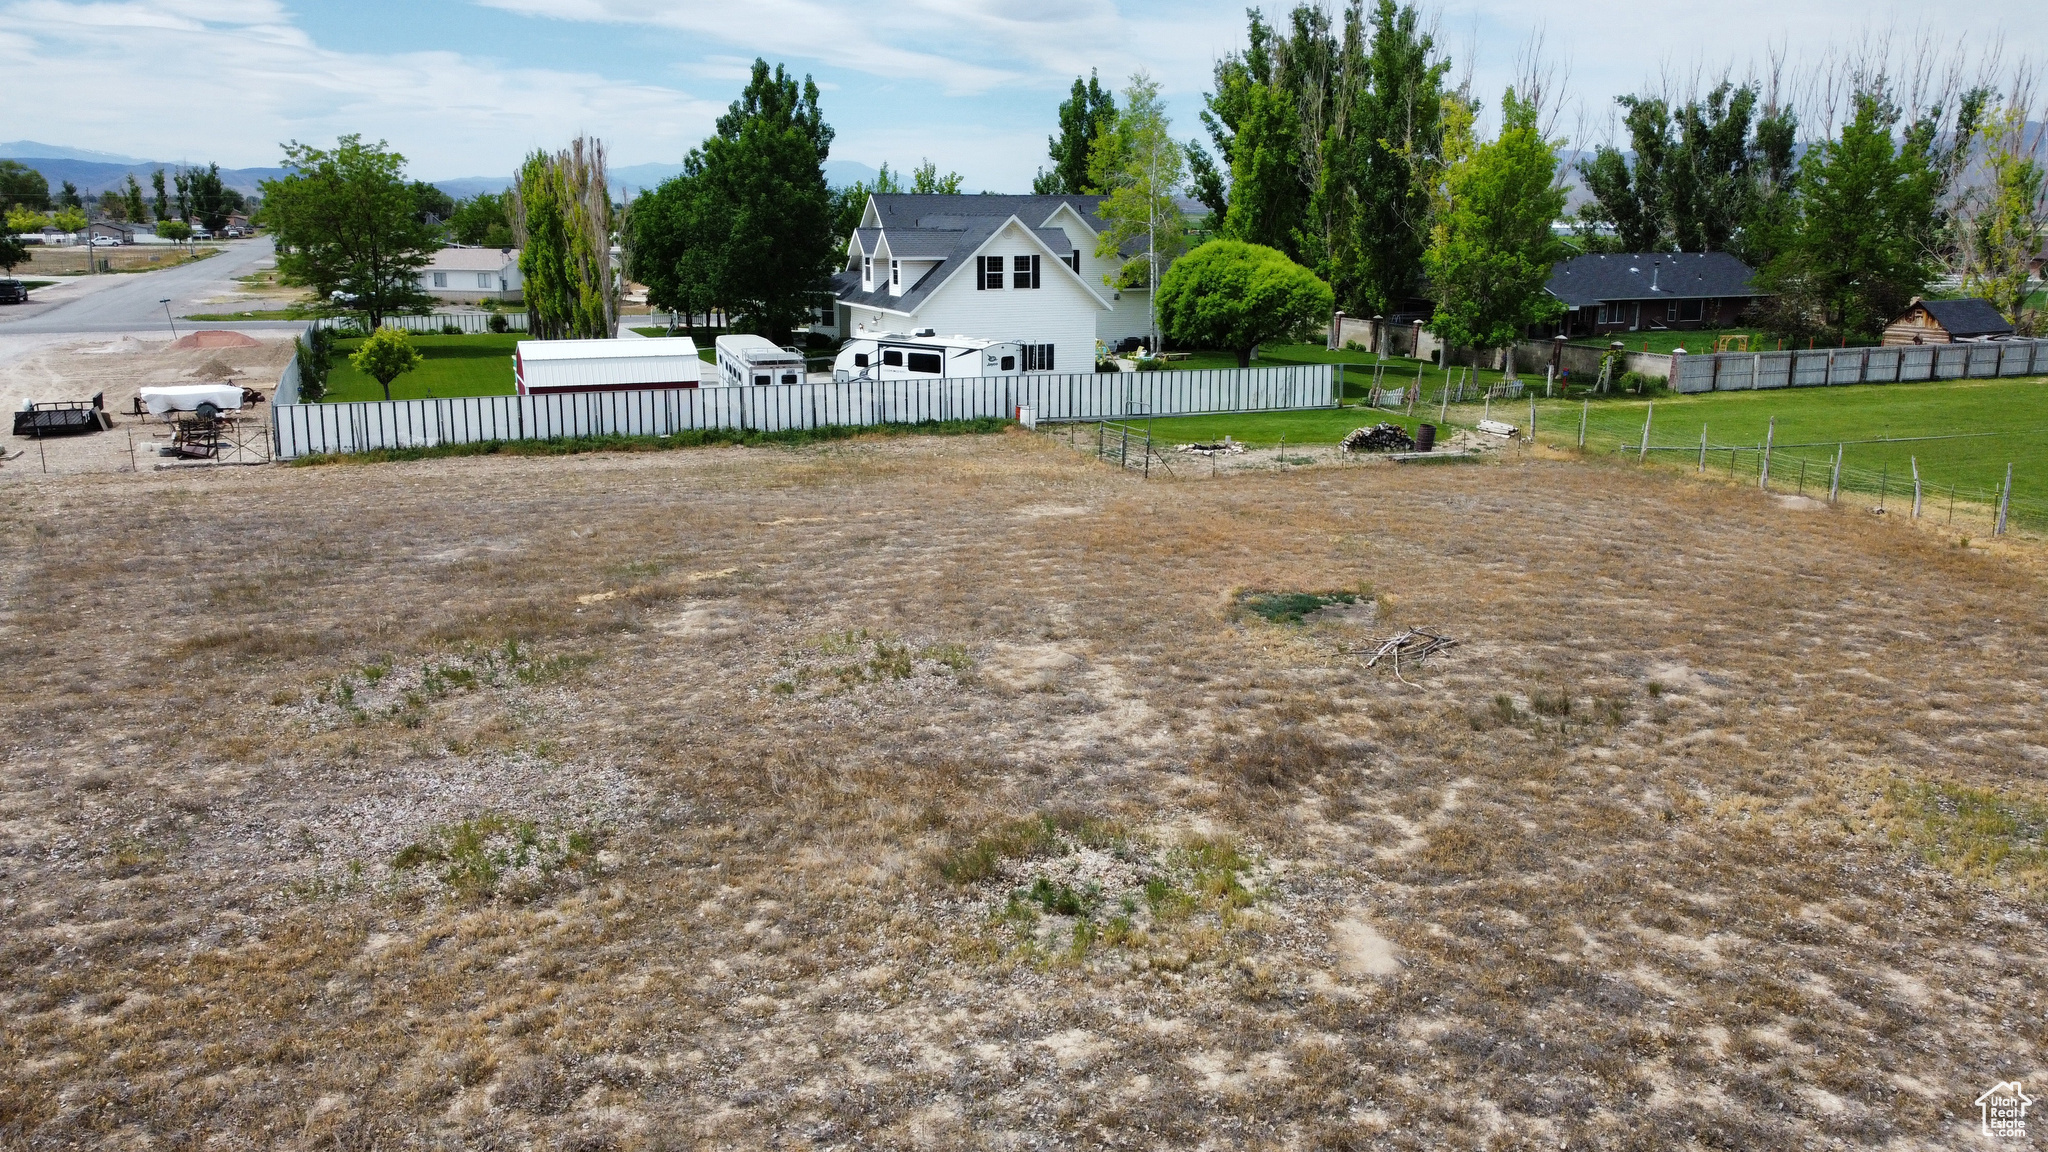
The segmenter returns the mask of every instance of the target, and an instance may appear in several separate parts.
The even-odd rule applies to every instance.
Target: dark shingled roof
[[[913,311],[1013,216],[1057,255],[1063,256],[1081,242],[1059,227],[1046,226],[1062,204],[1070,204],[1096,227],[1102,222],[1094,215],[1101,196],[905,194],[872,195],[881,228],[859,228],[851,242],[862,252],[873,253],[884,236],[891,254],[899,259],[938,260],[912,284],[906,284],[901,295],[891,296],[883,284],[870,293],[861,291],[859,272],[841,271],[832,278],[838,301],[906,313]]]
[[[1988,300],[1977,298],[1942,300],[1923,300],[1918,302],[1952,339],[2013,334],[2015,330]]]
[[[1571,307],[1581,307],[1610,301],[1748,297],[1756,294],[1752,284],[1755,271],[1728,253],[1662,253],[1589,254],[1572,258],[1554,265],[1546,290]]]

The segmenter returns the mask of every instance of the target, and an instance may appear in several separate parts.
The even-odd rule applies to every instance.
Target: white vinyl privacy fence
[[[1335,405],[1333,370],[1328,364],[1264,368],[1136,373],[1032,374],[992,378],[903,380],[496,396],[273,406],[277,458],[493,441],[544,440],[603,436],[662,436],[690,430],[725,429],[764,431],[1013,417],[1019,407],[1030,406],[1040,421],[1079,421],[1226,412],[1327,408]]]
[[[2048,340],[2015,340],[1973,343],[1674,356],[1671,388],[1682,393],[1838,385],[1895,383],[1966,378],[2016,377],[2048,374]]]
[[[458,328],[465,334],[478,334],[491,331],[491,320],[501,317],[506,323],[507,331],[522,332],[527,331],[527,316],[523,310],[505,310],[496,313],[478,312],[438,312],[422,315],[387,315],[382,320],[380,327],[401,329],[413,333],[433,334],[442,333],[449,325]],[[343,315],[315,318],[310,326],[334,329],[361,329],[361,317]]]

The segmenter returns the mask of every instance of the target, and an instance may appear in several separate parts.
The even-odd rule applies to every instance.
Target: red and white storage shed
[[[698,388],[703,364],[693,340],[687,337],[639,339],[524,340],[517,343],[514,359],[516,388],[521,395],[575,392],[682,388]]]

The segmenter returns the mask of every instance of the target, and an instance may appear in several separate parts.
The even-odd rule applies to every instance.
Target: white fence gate
[[[604,436],[656,436],[713,428],[762,431],[1013,417],[1019,406],[1032,406],[1039,421],[1071,421],[1228,412],[1325,408],[1335,406],[1331,365],[1296,365],[1269,368],[1133,373],[1037,374],[997,377],[594,392],[314,404],[278,404],[272,408],[277,458],[504,440],[542,440]]]
[[[2048,374],[2048,340],[2015,340],[1991,342],[1746,353],[1721,353],[1677,356],[1670,387],[1681,393],[1838,385],[1893,383],[1949,379],[2011,377]]]

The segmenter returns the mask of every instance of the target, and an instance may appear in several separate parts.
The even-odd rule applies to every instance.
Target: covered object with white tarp
[[[702,364],[694,341],[686,336],[648,339],[521,340],[513,357],[517,390],[522,396],[578,392],[695,388],[700,384]]]
[[[243,401],[243,387],[232,383],[144,386],[137,391],[140,403],[151,415],[164,416],[174,411],[214,414],[241,409]]]

